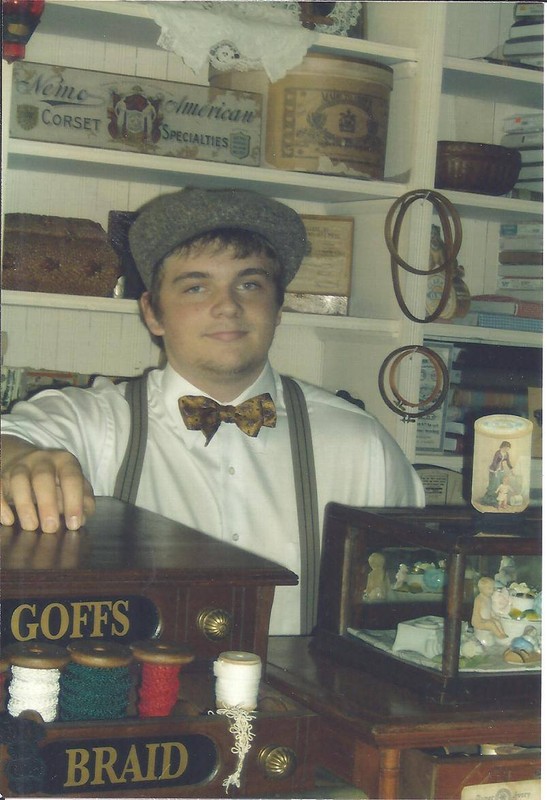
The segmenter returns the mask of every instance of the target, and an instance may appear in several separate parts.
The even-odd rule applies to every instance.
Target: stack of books
[[[543,173],[544,169],[543,158],[543,112],[532,112],[524,114],[518,114],[505,118],[503,122],[504,133],[500,142],[501,146],[517,148],[521,155],[521,167],[517,181],[511,195],[523,199],[541,200],[543,196]]]
[[[474,421],[481,416],[498,413],[529,417],[529,390],[541,381],[542,365],[542,356],[540,348],[523,348],[510,345],[496,348],[480,344],[451,344],[428,341],[428,346],[440,355],[447,367],[449,375],[449,387],[445,401],[440,409],[418,420],[416,447],[419,453],[472,454]],[[421,396],[427,396],[435,384],[435,376],[431,363],[424,358],[421,376]]]
[[[515,4],[514,21],[511,27],[508,38],[503,45],[502,51],[504,59],[513,63],[530,67],[543,68],[544,48],[543,10],[544,4],[540,2],[519,2]]]
[[[504,295],[510,294],[514,298],[527,304],[531,310],[537,305],[537,312],[534,316],[541,317],[542,313],[543,287],[543,221],[531,222],[501,223],[500,231],[497,293]]]
[[[500,228],[498,267],[496,291],[492,294],[476,295],[471,298],[468,315],[453,321],[462,324],[525,331],[541,332],[543,312],[543,221],[529,222],[501,223]]]

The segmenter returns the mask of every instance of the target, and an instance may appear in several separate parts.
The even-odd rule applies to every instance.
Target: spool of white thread
[[[216,679],[215,690],[216,708],[231,708],[238,707],[248,711],[256,709],[258,697],[258,690],[261,676],[262,666],[260,657],[252,653],[240,651],[227,651],[220,654],[214,663],[213,669]]]
[[[60,684],[60,669],[32,669],[13,666],[9,690],[10,694],[7,708],[9,714],[13,717],[18,717],[23,711],[37,711],[45,722],[52,722],[56,719]]]
[[[45,643],[31,642],[13,646],[7,649],[12,675],[9,687],[9,698],[7,709],[11,716],[16,717],[25,711],[36,711],[46,723],[56,719],[60,684],[61,669],[67,662],[69,657],[66,649]]]

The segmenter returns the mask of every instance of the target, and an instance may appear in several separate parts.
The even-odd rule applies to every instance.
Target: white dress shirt
[[[186,430],[178,408],[179,396],[203,394],[169,367],[152,371],[148,377],[149,428],[147,446],[136,504],[276,562],[300,574],[300,547],[288,423],[280,377],[268,364],[253,385],[231,403],[235,405],[262,392],[270,392],[277,408],[276,428],[262,428],[256,438],[247,437],[235,424],[222,424],[206,448],[203,432]],[[424,501],[422,484],[397,444],[370,414],[325,390],[300,382],[308,405],[315,458],[320,520],[329,501],[358,506],[422,506]],[[3,430],[46,448],[62,448],[74,453],[97,496],[112,495],[118,471],[126,450],[130,424],[129,408],[124,396],[124,384],[115,385],[106,378],[98,378],[91,389],[47,390],[15,406],[12,413],[3,418]],[[299,634],[299,586],[276,587],[270,630],[272,634]]]

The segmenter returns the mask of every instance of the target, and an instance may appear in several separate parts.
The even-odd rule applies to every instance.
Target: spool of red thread
[[[179,674],[182,666],[193,661],[194,655],[190,650],[182,646],[160,641],[152,640],[133,643],[131,649],[136,660],[140,664],[141,672],[138,693],[138,709],[139,717],[162,717],[169,716],[178,699],[179,687]]]

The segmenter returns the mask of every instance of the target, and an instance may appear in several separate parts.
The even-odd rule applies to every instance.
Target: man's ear
[[[150,291],[145,291],[141,296],[139,302],[140,310],[143,320],[151,334],[155,336],[163,336],[164,332],[164,329],[152,308],[150,301]]]

